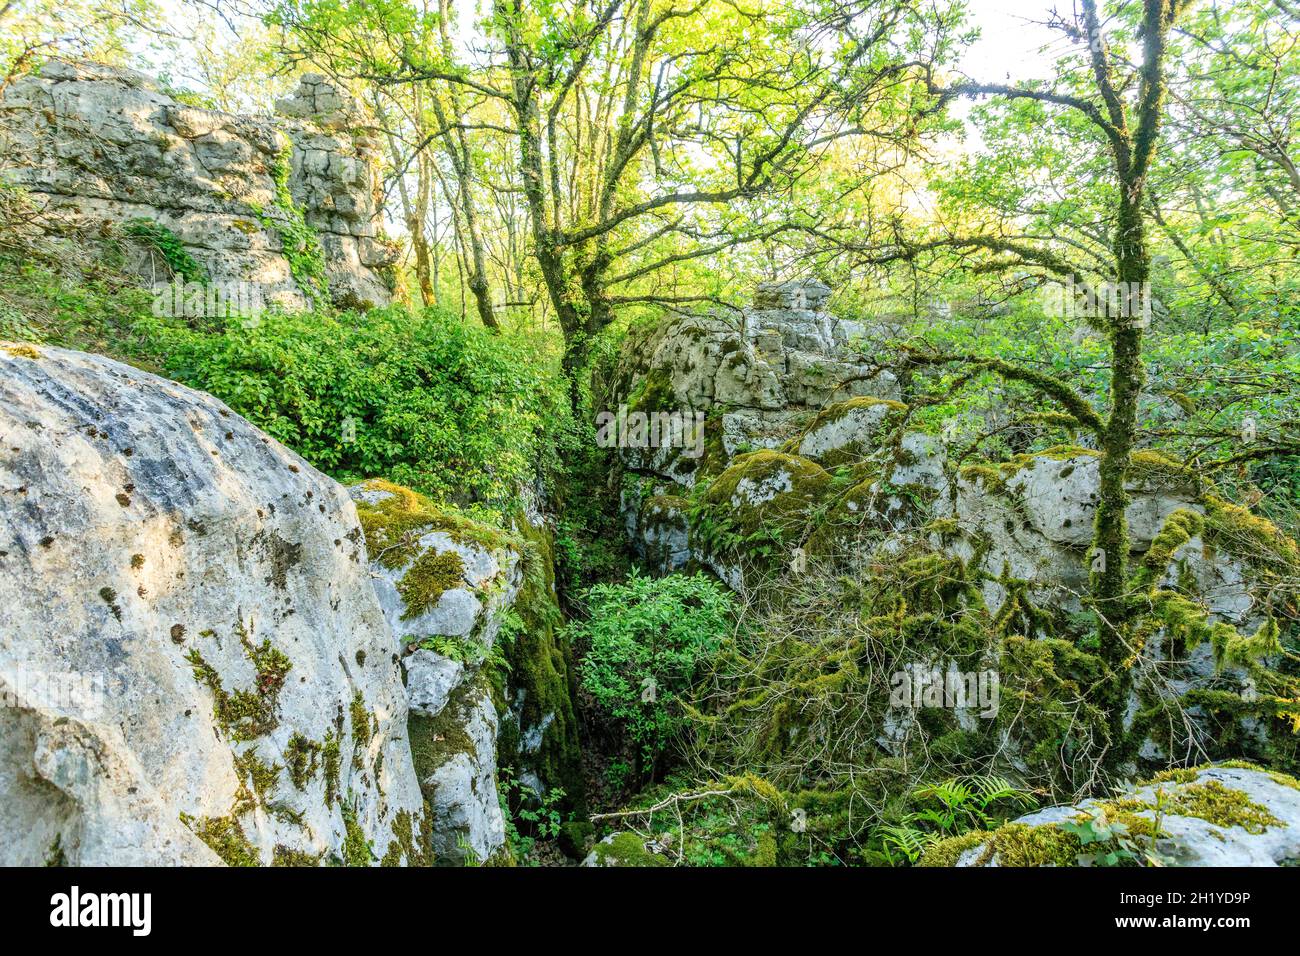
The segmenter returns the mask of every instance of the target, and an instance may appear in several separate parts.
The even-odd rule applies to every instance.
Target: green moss
[[[954,867],[963,853],[971,848],[982,845],[991,835],[986,831],[976,830],[939,841],[928,849],[917,865],[923,867]]]
[[[185,655],[196,680],[208,687],[212,694],[214,719],[233,741],[250,741],[271,732],[278,726],[278,702],[286,677],[292,666],[286,655],[271,646],[269,638],[258,645],[253,644],[242,622],[237,622],[235,629],[247,658],[254,666],[256,672],[255,687],[229,692],[225,689],[219,673],[206,661],[198,648],[193,648]]]
[[[319,866],[324,856],[324,851],[314,854],[305,851],[292,849],[282,844],[277,844],[273,850],[272,867],[299,867],[314,868]]]
[[[1253,770],[1265,773],[1276,783],[1293,789],[1300,790],[1300,781],[1294,776],[1278,771],[1270,770],[1253,763],[1242,760],[1229,760],[1213,765],[1225,769],[1240,769]]]
[[[885,411],[878,427],[878,433],[882,434],[902,420],[908,410],[908,406],[898,401],[862,396],[833,403],[822,409],[803,432],[785,446],[786,450],[796,451],[803,438],[826,426],[838,421],[853,412],[883,407]],[[828,451],[818,457],[824,466],[830,467],[859,459],[872,450],[853,443],[854,445]]]
[[[668,860],[645,849],[644,842],[637,834],[630,832],[619,832],[608,843],[602,842],[596,844],[594,850],[599,866],[636,867],[662,867],[670,865]]]
[[[100,589],[98,593],[100,597],[109,608],[117,621],[122,621],[122,611],[121,607],[117,602],[118,593],[112,588],[105,586]]]
[[[492,552],[510,548],[521,551],[522,543],[518,537],[460,515],[448,508],[437,505],[424,496],[407,488],[379,479],[372,479],[359,485],[366,491],[383,492],[386,496],[373,504],[358,502],[356,506],[370,558],[377,561],[384,567],[395,570],[403,567],[415,560],[419,554],[418,539],[430,531],[442,531],[459,544],[474,543]]]
[[[391,829],[392,839],[381,862],[381,866],[388,867],[404,866],[413,867],[425,867],[432,865],[432,852],[430,848],[430,833],[429,816],[427,812],[416,816],[405,810],[401,810],[395,816]]]
[[[996,494],[1005,490],[1007,476],[1002,469],[997,466],[981,463],[975,463],[962,466],[957,472],[961,479],[974,484],[982,483],[985,490]]]
[[[1210,780],[1178,786],[1165,793],[1164,814],[1199,818],[1220,827],[1240,827],[1249,833],[1258,834],[1273,826],[1281,826],[1281,822],[1265,807],[1251,800],[1246,793],[1228,786],[1217,780]]]
[[[251,749],[241,754],[237,754],[234,759],[236,768],[242,780],[249,780],[258,799],[265,803],[273,797],[278,787],[279,773],[283,768],[278,764],[268,763],[259,758],[255,750]]]
[[[996,857],[1000,867],[1075,866],[1082,848],[1078,837],[1053,825],[1035,827],[1026,824],[1010,823],[999,828],[988,841],[983,852],[976,861],[976,865],[985,865]]]
[[[734,560],[765,563],[782,561],[789,549],[802,541],[809,529],[811,517],[832,489],[832,478],[820,466],[806,458],[781,452],[763,450],[738,456],[726,470],[701,490],[698,486],[690,512],[692,542],[713,555]],[[767,499],[753,502],[750,497],[761,491]]]
[[[342,815],[345,828],[345,836],[342,848],[343,862],[347,867],[368,867],[376,860],[375,856],[362,828],[357,820],[355,808],[345,801],[342,808]]]
[[[230,867],[254,867],[262,865],[256,850],[245,835],[235,816],[216,818],[197,818],[181,812],[180,819],[187,827]]]
[[[287,743],[284,753],[291,781],[298,790],[304,790],[317,771],[322,748],[321,744],[310,739],[298,732],[294,732]]]
[[[327,806],[332,806],[339,796],[340,775],[341,767],[341,735],[332,730],[326,734],[322,749],[322,761],[325,786],[325,802]]]
[[[328,281],[323,252],[316,232],[307,224],[302,210],[293,199],[288,183],[291,169],[290,146],[286,144],[276,156],[269,169],[274,186],[273,204],[276,211],[274,215],[256,203],[249,203],[248,208],[263,226],[275,232],[279,238],[292,275],[301,292],[317,306],[328,303]]]
[[[1131,453],[1128,474],[1128,482],[1167,490],[1182,491],[1192,494],[1197,493],[1198,481],[1196,474],[1188,469],[1185,464],[1159,451],[1151,449],[1140,449]]]
[[[1229,503],[1210,494],[1202,499],[1206,509],[1205,522],[1205,538],[1207,544],[1243,559],[1260,574],[1276,576],[1300,574],[1300,547],[1268,520],[1250,513],[1248,509]]]
[[[672,411],[677,407],[670,377],[664,368],[651,368],[634,387],[627,401],[628,412],[641,412]]]
[[[66,855],[61,845],[61,834],[56,834],[46,855],[44,863],[45,867],[62,867],[67,866],[67,862]]]
[[[435,718],[412,712],[408,718],[408,736],[417,777],[422,781],[428,779],[436,769],[457,754],[474,754],[474,744],[464,729],[472,704],[476,682],[462,686],[453,692],[448,702]]]
[[[357,689],[349,705],[353,740],[353,768],[360,770],[362,766],[362,756],[368,748],[377,729],[377,721],[373,721],[365,705],[365,701],[361,691]]]
[[[422,552],[409,569],[398,582],[397,588],[406,606],[401,619],[406,620],[418,617],[436,606],[444,592],[464,584],[464,565],[461,556],[455,551],[436,551],[431,549]]]
[[[557,602],[553,535],[546,525],[532,526],[522,514],[517,521],[526,543],[523,580],[513,608],[518,625],[504,627],[497,641],[504,646],[509,673],[511,708],[502,708],[504,737],[498,748],[502,766],[514,770],[518,780],[525,765],[548,787],[557,787],[565,791],[564,807],[580,815],[585,807],[579,724],[574,702],[578,689],[571,645],[560,630],[564,619]],[[517,739],[519,730],[537,728],[548,721],[538,749],[526,755],[519,753],[518,740],[504,739],[512,733]]]
[[[571,820],[561,824],[557,837],[557,841],[562,851],[572,859],[579,860],[586,856],[595,833],[595,825],[585,820]]]

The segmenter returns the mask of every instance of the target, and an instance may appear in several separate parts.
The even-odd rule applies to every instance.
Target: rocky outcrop
[[[1075,806],[1053,807],[1018,818],[991,833],[974,833],[942,842],[929,851],[922,865],[991,866],[1059,866],[1155,863],[1164,866],[1276,866],[1300,863],[1300,783],[1288,776],[1239,764],[1172,771],[1129,793],[1105,800],[1086,800]]]
[[[737,455],[757,450],[781,448],[804,432],[828,403],[860,399],[860,411],[840,426],[830,426],[808,436],[810,446],[831,450],[853,442],[844,426],[872,429],[876,413],[866,412],[866,402],[897,400],[900,388],[894,375],[852,356],[846,347],[868,331],[861,323],[842,321],[823,309],[831,289],[818,281],[760,284],[752,306],[734,317],[719,315],[683,315],[661,325],[632,330],[618,363],[606,398],[611,408],[625,406],[628,413],[699,412],[706,416],[703,455],[687,454],[687,441],[652,449],[621,447],[619,453],[629,475],[647,478],[634,489],[624,487],[622,505],[629,536],[642,557],[665,571],[685,566],[687,552],[681,539],[684,516],[673,500],[685,498],[698,481],[719,475]]]
[[[1029,581],[1037,601],[1076,612],[1089,584],[1091,538],[1097,502],[1099,453],[1083,447],[1061,447],[996,465],[951,465],[943,437],[905,430],[907,410],[885,355],[866,365],[853,345],[880,332],[821,312],[830,290],[819,282],[764,284],[736,325],[717,317],[684,316],[629,337],[612,384],[609,404],[657,412],[706,411],[704,455],[689,459],[680,448],[619,449],[624,470],[622,500],[626,531],[642,557],[663,571],[704,564],[738,587],[742,554],[773,558],[756,564],[784,568],[797,548],[808,557],[851,563],[878,547],[917,541],[961,558],[985,575],[984,592],[994,614],[1007,596],[1003,576]],[[1135,560],[1145,553],[1171,514],[1182,509],[1206,516],[1204,532],[1181,547],[1169,563],[1218,619],[1237,625],[1256,623],[1267,610],[1250,590],[1258,563],[1275,559],[1282,574],[1290,555],[1258,554],[1261,532],[1244,512],[1213,497],[1195,476],[1152,451],[1135,455],[1127,516]]]
[[[1100,557],[1090,552],[1098,497],[1100,453],[1084,446],[1058,446],[995,463],[972,463],[942,435],[913,430],[886,350],[876,349],[868,366],[855,342],[878,334],[820,312],[826,291],[820,284],[763,287],[737,325],[716,317],[679,317],[630,336],[611,383],[610,405],[669,414],[685,409],[705,409],[704,454],[693,459],[676,449],[619,449],[624,527],[640,558],[661,572],[708,568],[735,590],[752,594],[809,573],[887,580],[904,567],[959,580],[963,607],[977,607],[992,664],[1005,649],[1002,637],[1065,639],[1065,647],[1087,646],[1089,578]],[[1273,526],[1219,497],[1212,485],[1156,451],[1135,452],[1129,474],[1130,567],[1150,597],[1149,634],[1134,666],[1134,690],[1125,720],[1143,731],[1140,759],[1157,766],[1184,752],[1265,757],[1270,729],[1287,705],[1257,692],[1249,670],[1262,654],[1266,664],[1279,656],[1268,622],[1295,618],[1292,583],[1300,572],[1300,549]],[[1229,633],[1260,650],[1249,663],[1226,652]],[[811,376],[813,357],[834,373],[824,381]],[[1034,650],[1016,647],[1022,656],[1057,653],[1045,644]],[[909,610],[927,597],[911,595]]]
[[[208,396],[107,359],[58,349],[0,344],[0,691],[0,860],[7,864],[209,864],[422,863],[428,822],[407,741],[407,707],[396,645],[370,580],[363,537],[353,504],[340,486]]]
[[[559,786],[576,800],[576,723],[572,710],[568,658],[542,608],[554,600],[553,572],[547,547],[549,534],[540,515],[524,513],[511,533],[463,517],[406,488],[383,481],[368,481],[352,487],[371,558],[371,576],[403,661],[410,709],[409,734],[416,770],[429,811],[435,861],[444,866],[489,861],[501,851],[506,840],[497,773],[504,767],[535,795]]]
[[[5,179],[24,187],[37,201],[38,221],[48,233],[124,251],[127,266],[150,282],[171,283],[187,254],[202,274],[181,277],[239,291],[236,305],[276,304],[293,309],[328,300],[343,306],[381,305],[391,300],[384,270],[396,259],[395,249],[381,236],[376,171],[377,132],[347,97],[318,75],[305,75],[295,95],[281,103],[279,121],[242,116],[187,105],[136,71],[52,60],[38,74],[23,76],[7,86],[0,97],[0,151]]]

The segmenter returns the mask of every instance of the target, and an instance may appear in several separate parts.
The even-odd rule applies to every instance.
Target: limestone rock
[[[521,783],[542,794],[559,785],[575,800],[580,798],[580,781],[575,781],[576,723],[572,710],[566,660],[551,623],[559,614],[533,605],[556,600],[546,529],[541,516],[526,509],[510,532],[469,520],[404,487],[374,479],[351,487],[369,548],[371,578],[404,659],[410,714],[408,730],[417,770],[429,809],[435,859],[444,864],[484,861],[499,850],[505,840],[496,780],[499,759],[509,765]],[[500,690],[504,711],[499,715],[488,688],[484,663],[497,654],[513,665]],[[517,626],[505,648],[495,648],[508,611]],[[538,543],[530,576],[524,574],[525,540]]]
[[[661,867],[670,865],[668,859],[652,850],[652,845],[633,832],[623,831],[606,836],[598,842],[583,860],[580,866],[593,868],[602,867]]]
[[[800,440],[798,450],[800,455],[820,461],[824,464],[828,463],[828,458],[843,459],[855,453],[860,456],[878,446],[883,438],[883,427],[890,412],[904,409],[903,405],[868,397],[851,399],[832,405],[819,414]]]
[[[1300,784],[1282,775],[1245,767],[1214,766],[1180,773],[1176,780],[1144,785],[1128,795],[1112,801],[1086,800],[1076,806],[1055,807],[1029,814],[1012,822],[1023,827],[1039,828],[1088,817],[1103,807],[1108,820],[1124,814],[1153,823],[1157,816],[1157,790],[1161,791],[1160,830],[1154,845],[1164,865],[1193,867],[1212,866],[1264,866],[1293,865],[1300,860]],[[999,865],[998,838],[1008,830],[1004,827],[993,835],[995,852],[989,853],[987,840],[963,850],[956,866]],[[1053,858],[1029,861],[1037,865],[1076,865],[1077,855],[1097,848],[1066,845]],[[1151,838],[1136,835],[1129,838],[1145,849]]]
[[[429,638],[446,637],[467,641],[480,656],[490,650],[501,624],[501,614],[517,595],[521,572],[518,552],[507,547],[504,537],[464,531],[467,526],[408,490],[382,481],[367,481],[351,487],[350,493],[357,502],[372,556],[371,577],[382,608],[400,645]]]
[[[433,847],[436,865],[459,865],[486,862],[505,842],[504,823],[496,784],[498,718],[490,696],[481,681],[460,685],[436,720],[413,715],[410,725],[411,741],[421,785],[430,810]]]
[[[445,706],[452,692],[465,678],[465,665],[460,661],[450,659],[431,650],[420,648],[412,652],[406,659],[407,689],[410,712],[432,717],[437,716]]]
[[[125,245],[141,278],[166,285],[172,281],[172,270],[156,248],[134,239],[125,225],[140,219],[171,230],[204,271],[211,285],[243,289],[243,298],[257,297],[258,304],[302,308],[319,293],[292,270],[297,250],[284,248],[298,215],[317,234],[332,301],[347,306],[386,305],[392,298],[380,270],[395,259],[395,251],[381,238],[374,150],[363,128],[339,120],[353,105],[343,105],[343,94],[318,77],[281,106],[289,115],[281,123],[184,105],[138,72],[93,64],[50,61],[39,72],[15,79],[0,94],[0,152],[11,160],[5,175],[38,199],[38,221],[50,234],[74,234],[81,246],[111,238]],[[281,176],[297,210],[286,210],[277,177]],[[322,112],[322,103],[340,104]]]
[[[9,705],[0,711],[0,861],[36,865],[53,856],[78,865],[370,861],[364,845],[394,861],[414,862],[419,850],[399,836],[421,828],[422,804],[406,738],[407,706],[389,629],[368,579],[362,537],[352,502],[342,488],[213,398],[107,359],[56,348],[2,345],[0,351],[0,684]]]

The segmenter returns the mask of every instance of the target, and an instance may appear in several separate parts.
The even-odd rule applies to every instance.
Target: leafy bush
[[[446,312],[430,310],[418,315],[393,307],[363,314],[268,313],[258,322],[231,320],[209,330],[185,328],[161,321],[148,322],[150,337],[159,343],[169,375],[212,394],[344,483],[379,475],[446,501],[512,506],[520,488],[541,473],[556,432],[567,422],[564,391],[542,340],[493,334]]]
[[[589,618],[571,625],[568,636],[586,648],[580,667],[582,685],[606,713],[621,725],[641,751],[643,759],[654,762],[684,722],[676,703],[695,679],[704,662],[716,653],[733,626],[732,595],[714,580],[702,574],[649,578],[634,574],[621,584],[597,584],[586,593]]]
[[[153,248],[163,259],[173,274],[188,282],[203,284],[209,280],[207,274],[195,259],[191,256],[178,236],[171,230],[160,223],[148,219],[138,218],[127,222],[123,231],[127,235]]]

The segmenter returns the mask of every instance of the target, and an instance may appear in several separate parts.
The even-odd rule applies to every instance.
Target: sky
[[[995,82],[1018,81],[1049,76],[1053,57],[1068,50],[1068,44],[1060,34],[1041,25],[1055,5],[1068,12],[1074,0],[969,0],[970,22],[981,29],[981,36],[967,51],[958,65],[959,70],[973,78]],[[183,7],[177,0],[160,0],[170,22],[179,26],[193,21],[193,8]],[[479,4],[462,1],[461,32],[466,35],[471,33]],[[176,64],[172,73],[191,79],[182,64]]]
[[[960,70],[975,79],[991,82],[1010,82],[1049,77],[1054,58],[1069,50],[1069,44],[1058,31],[1049,30],[1041,24],[1049,15],[1054,6],[1067,13],[1071,10],[1071,0],[970,0],[970,20],[981,29],[981,37],[966,52],[959,64]]]

